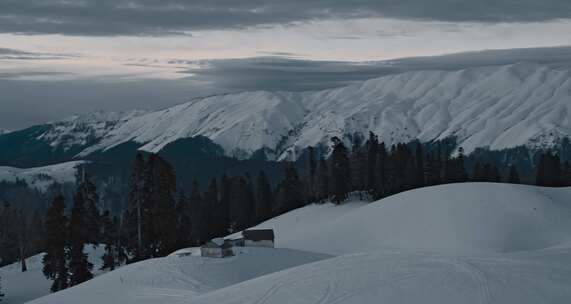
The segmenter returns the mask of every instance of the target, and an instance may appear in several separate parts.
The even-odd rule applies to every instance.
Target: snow
[[[46,279],[42,272],[43,265],[42,262],[43,254],[39,254],[26,259],[28,270],[27,272],[21,272],[21,267],[19,263],[8,265],[0,268],[0,276],[2,279],[2,292],[6,294],[5,298],[3,299],[2,304],[17,304],[24,303],[29,301],[49,294],[52,281]],[[92,246],[87,246],[84,251],[89,254],[89,261],[94,264],[94,274],[97,275],[101,273],[99,269],[101,266],[101,257],[104,252],[102,245],[94,249]]]
[[[236,248],[237,256],[221,259],[200,257],[198,248],[183,249],[167,257],[139,262],[100,276],[79,286],[35,300],[31,303],[219,303],[223,304],[244,303],[406,303],[414,304],[497,303],[509,304],[544,303],[568,303],[571,299],[571,210],[571,188],[551,188],[506,184],[480,183],[462,183],[416,189],[370,203],[354,201],[337,206],[327,203],[306,206],[260,224],[257,228],[274,228],[277,248]]]
[[[558,144],[561,139],[571,135],[570,103],[571,93],[571,67],[570,48],[551,48],[539,50],[508,50],[457,54],[427,58],[408,58],[378,64],[397,71],[382,77],[339,88],[313,92],[271,92],[259,91],[217,95],[194,99],[184,104],[153,112],[100,113],[82,116],[51,124],[51,128],[39,137],[55,146],[86,146],[78,156],[85,156],[96,151],[108,149],[129,141],[142,143],[142,150],[157,152],[167,144],[182,138],[205,136],[224,148],[227,154],[244,158],[263,147],[271,150],[270,158],[284,159],[294,157],[303,147],[330,144],[329,139],[333,136],[342,137],[349,134],[375,132],[388,144],[407,142],[414,139],[425,141],[455,137],[468,154],[478,147],[486,147],[496,150],[522,145],[538,148],[546,148]]]
[[[453,254],[493,254],[540,249],[571,242],[571,188],[547,188],[521,185],[486,183],[463,183],[422,188],[398,194],[373,203],[352,202],[337,207],[333,204],[313,205],[298,209],[260,224],[256,228],[273,228],[276,235],[276,246],[338,255],[377,250],[399,250]]]
[[[193,299],[194,304],[212,303],[223,304],[259,303],[286,304],[290,303],[303,304],[337,303],[354,304],[370,303],[413,304],[469,304],[490,303],[507,304],[568,303],[571,298],[571,269],[568,264],[571,260],[571,249],[561,250],[543,250],[520,255],[509,255],[478,257],[463,257],[374,252],[359,254],[346,255],[290,269],[228,287]]]
[[[54,183],[58,183],[62,184],[67,183],[75,183],[77,170],[79,166],[86,162],[83,161],[72,161],[43,167],[29,168],[24,169],[20,168],[4,166],[0,166],[0,181],[14,182],[18,180],[24,180],[31,187],[41,191],[46,191],[47,188]]]
[[[117,303],[185,303],[201,294],[228,286],[270,273],[331,257],[323,254],[311,253],[288,249],[250,248],[236,248],[236,256],[222,259],[216,258],[205,258],[198,256],[183,256],[171,255],[164,258],[151,259],[128,265],[70,289],[65,290],[30,302],[36,304],[46,303],[73,304],[80,302],[84,304]]]

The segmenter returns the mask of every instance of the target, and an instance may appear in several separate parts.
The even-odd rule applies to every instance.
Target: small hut
[[[222,239],[214,239],[204,244],[206,245],[201,246],[201,256],[204,257],[223,258],[229,256],[233,256],[234,254],[232,248],[232,244],[226,242]]]
[[[275,241],[274,231],[271,229],[262,229],[258,230],[246,230],[242,232],[244,239],[244,245],[247,247],[267,247],[274,248],[274,239]]]

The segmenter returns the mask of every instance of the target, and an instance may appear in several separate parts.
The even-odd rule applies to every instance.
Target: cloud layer
[[[413,20],[429,20],[459,22],[531,22],[571,18],[571,0],[489,0],[467,1],[441,0],[351,0],[250,0],[246,1],[224,0],[208,1],[198,0],[3,0],[0,3],[0,33],[85,35],[90,36],[187,34],[192,31],[205,30],[231,29],[317,20],[347,18],[380,17]]]

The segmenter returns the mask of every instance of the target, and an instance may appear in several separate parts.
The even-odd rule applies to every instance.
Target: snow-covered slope
[[[334,304],[338,303],[351,304],[376,303],[405,304],[526,304],[563,304],[571,302],[571,267],[571,248],[544,250],[517,255],[510,254],[495,256],[464,257],[375,252],[347,255],[282,271],[209,293],[193,299],[192,304],[241,304],[245,303],[298,304]]]
[[[31,187],[44,192],[51,184],[56,183],[64,184],[65,183],[75,183],[77,168],[85,161],[73,161],[44,167],[30,168],[24,169],[12,167],[0,166],[0,181],[14,182],[18,180],[23,180]]]
[[[270,157],[279,158],[295,157],[299,150],[310,145],[328,144],[331,136],[341,137],[355,133],[366,134],[373,130],[387,143],[406,142],[416,138],[425,141],[455,137],[468,153],[479,147],[498,149],[524,145],[541,148],[558,143],[563,137],[571,135],[571,62],[571,48],[556,48],[548,58],[523,56],[521,50],[503,51],[500,59],[494,60],[479,53],[459,54],[430,58],[408,59],[383,63],[387,67],[394,65],[397,72],[378,78],[340,88],[316,92],[246,92],[198,98],[174,107],[154,112],[102,113],[76,117],[52,124],[37,139],[47,141],[54,147],[81,147],[79,155],[83,156],[130,141],[141,143],[143,150],[156,152],[169,143],[178,139],[202,135],[222,146],[228,154],[242,157],[262,148],[267,148]]]
[[[464,183],[416,189],[372,203],[354,202],[338,206],[328,204],[307,206],[285,214],[259,226],[275,228],[277,249],[246,248],[234,258],[221,259],[171,256],[130,265],[68,290],[38,299],[34,303],[266,303],[400,303],[417,304],[496,303],[500,304],[541,303],[569,303],[571,299],[571,234],[571,188],[558,189],[516,185],[483,183]],[[287,249],[283,247],[326,253],[342,254],[335,258]]]
[[[416,252],[432,252],[450,254],[501,253],[540,249],[567,243],[571,244],[571,188],[548,188],[520,185],[485,183],[462,183],[422,188],[398,194],[373,203],[366,204],[355,202],[337,207],[331,204],[306,206],[260,224],[258,228],[273,228],[276,232],[276,246],[334,254],[344,254],[380,250],[404,250]]]
[[[164,258],[152,259],[125,266],[119,269],[67,290],[41,298],[30,303],[69,304],[82,303],[86,304],[115,303],[135,303],[139,304],[150,303],[187,303],[200,294],[235,284],[270,273],[331,257],[323,254],[311,253],[285,249],[251,248],[237,248],[236,256],[224,259],[208,258],[203,258],[199,256],[180,256],[172,255]]]
[[[42,272],[43,265],[42,260],[43,254],[39,254],[26,259],[28,270],[27,272],[21,272],[21,268],[19,263],[8,265],[0,268],[0,276],[2,279],[2,292],[6,294],[5,298],[3,299],[2,304],[20,304],[50,294],[50,287],[52,282],[45,278]],[[102,266],[102,262],[101,257],[104,252],[102,245],[94,249],[92,246],[87,246],[84,251],[88,254],[89,260],[94,266],[94,274],[98,275],[102,272],[98,269]]]

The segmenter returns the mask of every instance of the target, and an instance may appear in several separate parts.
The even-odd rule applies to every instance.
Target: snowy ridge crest
[[[405,72],[374,79],[340,88],[314,92],[247,92],[204,97],[166,109],[147,113],[131,112],[120,115],[99,114],[91,118],[75,118],[54,124],[51,130],[40,137],[51,141],[53,146],[83,144],[88,146],[77,156],[83,156],[130,141],[142,143],[142,150],[157,152],[167,144],[182,138],[204,136],[223,147],[228,155],[245,157],[264,147],[276,159],[292,158],[304,148],[321,144],[329,145],[331,136],[346,137],[355,133],[367,134],[371,130],[389,144],[419,139],[424,142],[452,137],[469,153],[481,146],[496,150],[523,145],[539,148],[549,147],[571,134],[571,77],[569,68],[533,62],[523,62],[506,65],[471,67],[458,70],[433,70]]]

